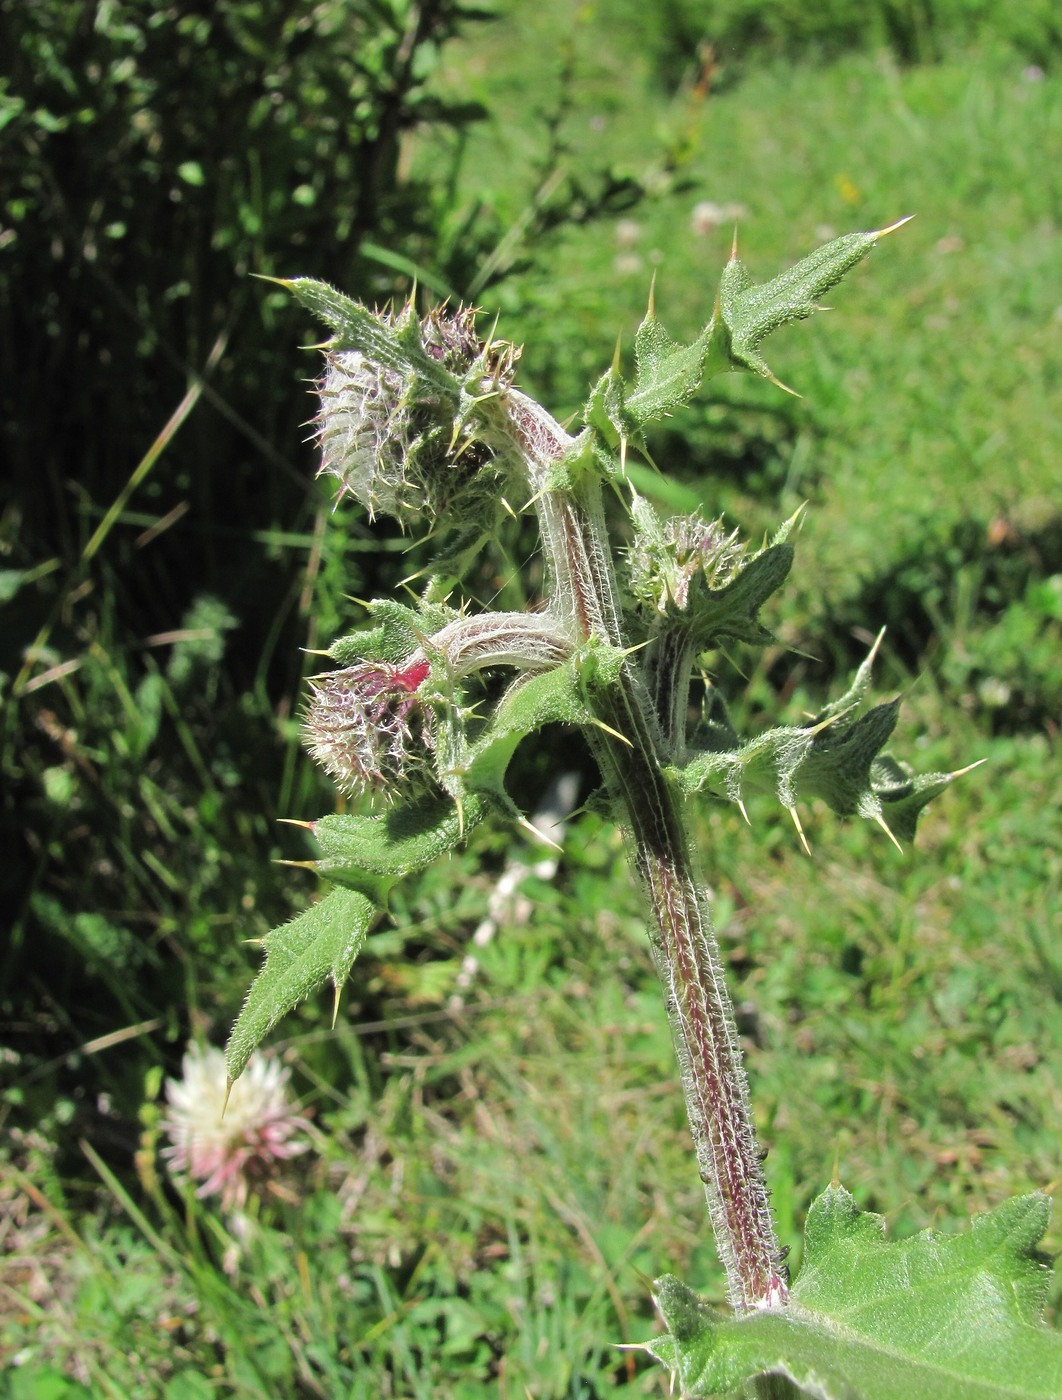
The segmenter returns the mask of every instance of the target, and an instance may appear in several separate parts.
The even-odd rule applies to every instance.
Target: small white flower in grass
[[[747,207],[737,202],[729,202],[721,204],[708,200],[704,200],[697,203],[691,212],[690,219],[691,229],[695,235],[705,237],[721,226],[734,224],[743,219],[748,213]]]
[[[252,1189],[266,1185],[280,1163],[307,1151],[309,1144],[301,1135],[311,1126],[286,1094],[290,1070],[265,1056],[254,1057],[232,1087],[226,1104],[227,1076],[224,1054],[216,1048],[190,1045],[182,1061],[183,1078],[167,1080],[166,1092],[169,1108],[161,1126],[172,1144],[161,1152],[175,1180],[197,1182],[197,1197],[220,1195],[223,1209],[242,1209]]]

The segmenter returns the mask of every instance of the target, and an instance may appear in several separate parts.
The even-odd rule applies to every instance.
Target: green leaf
[[[331,815],[313,823],[313,834],[321,850],[321,858],[313,863],[319,874],[382,903],[390,886],[398,879],[424,867],[459,844],[492,810],[491,800],[484,794],[469,792],[459,808],[452,799],[430,796],[371,816]]]
[[[310,311],[336,332],[331,346],[338,350],[358,350],[375,363],[401,374],[416,374],[456,399],[461,385],[448,370],[424,351],[416,318],[409,309],[391,326],[379,315],[323,282],[308,278],[286,279],[264,278],[288,289]]]
[[[899,701],[895,700],[874,707],[849,726],[833,724],[816,735],[800,769],[801,794],[805,797],[821,797],[837,815],[852,816],[868,807],[868,795],[873,793],[872,770],[878,754],[893,732],[899,715]],[[876,815],[876,809],[865,814]]]
[[[407,660],[421,645],[425,639],[458,616],[456,610],[434,600],[430,591],[420,600],[417,610],[390,599],[373,599],[366,606],[376,626],[364,628],[333,641],[328,653],[338,666],[345,667],[364,661],[383,661],[397,665]]]
[[[918,818],[926,805],[963,773],[968,772],[969,768],[952,772],[915,775],[909,766],[889,755],[882,755],[875,759],[871,767],[871,782],[876,802],[880,805],[880,811],[891,832],[901,841],[914,839]],[[861,815],[876,815],[861,808]]]
[[[741,745],[718,707],[712,710],[695,733],[690,759],[681,767],[668,770],[686,793],[708,792],[739,803],[748,791],[772,791],[786,808],[817,796],[839,815],[874,817],[881,813],[873,780],[879,747],[887,740],[896,720],[897,702],[876,707],[854,723],[773,728]]]
[[[696,391],[700,383],[712,328],[710,322],[694,342],[687,346],[674,341],[661,325],[651,307],[635,334],[635,354],[636,374],[625,400],[626,411],[637,425],[662,419],[688,401]]]
[[[615,364],[599,381],[592,391],[583,419],[613,450],[622,439],[643,446],[642,429],[646,424],[668,416],[692,397],[700,384],[714,322],[709,322],[694,342],[686,346],[673,340],[657,319],[652,303],[635,336],[635,376],[629,383],[621,377]]]
[[[0,1400],[91,1400],[92,1392],[77,1381],[49,1367],[38,1370],[31,1363],[23,1367],[11,1368],[0,1375]]]
[[[1041,1322],[1050,1271],[1036,1249],[1048,1223],[1049,1202],[1042,1193],[1008,1200],[955,1237],[927,1231],[903,1242],[886,1241],[880,1216],[860,1212],[848,1191],[832,1185],[811,1206],[805,1232],[805,1262],[787,1307],[722,1318],[675,1277],[665,1277],[653,1287],[670,1334],[644,1347],[677,1374],[684,1396],[722,1395],[765,1375],[783,1376],[816,1400],[1056,1400],[1062,1390],[1062,1336]]]
[[[836,284],[885,235],[907,222],[903,219],[889,228],[845,235],[826,244],[769,282],[756,285],[735,252],[723,271],[715,313],[694,341],[686,346],[672,339],[657,319],[652,302],[635,336],[635,374],[629,382],[623,380],[615,364],[595,385],[584,413],[584,420],[612,450],[623,440],[642,446],[641,431],[646,424],[663,419],[690,400],[704,377],[744,368],[768,378],[783,388],[757,350],[764,337],[791,321],[806,318],[819,309],[816,299]]]
[[[376,914],[376,908],[364,894],[344,888],[333,888],[306,912],[271,932],[262,940],[266,956],[264,965],[252,985],[230,1037],[226,1051],[227,1072],[231,1081],[238,1079],[252,1053],[282,1017],[329,980],[337,990],[346,979]]]
[[[614,684],[626,654],[622,651],[592,639],[568,661],[547,671],[521,678],[508,689],[499,702],[489,724],[469,750],[465,783],[469,789],[502,795],[505,771],[518,744],[529,734],[550,723],[590,726],[596,724],[595,713],[587,695],[597,686]]]
[[[712,340],[709,375],[744,368],[779,383],[757,349],[766,336],[794,320],[807,318],[820,308],[816,300],[837,283],[865,256],[879,239],[907,221],[902,220],[887,229],[854,233],[834,239],[767,283],[753,284],[747,268],[733,255],[721,278],[717,316],[723,334]]]
[[[775,640],[773,634],[758,621],[758,610],[784,583],[791,569],[794,555],[793,547],[784,542],[770,545],[742,565],[732,582],[718,590],[707,588],[691,602],[694,639],[699,650],[706,650],[724,640],[737,640],[753,645],[767,645]]]
[[[204,186],[206,177],[199,162],[190,160],[180,163],[177,168],[177,175],[188,184],[194,187]]]
[[[968,769],[916,776],[908,765],[881,751],[897,722],[899,701],[878,704],[857,718],[871,681],[872,669],[883,632],[859,668],[847,692],[824,707],[807,725],[776,727],[742,744],[732,725],[724,703],[714,688],[707,693],[705,711],[691,739],[685,764],[668,768],[668,774],[686,795],[705,793],[741,804],[747,791],[772,791],[784,807],[794,809],[797,802],[818,798],[843,818],[855,815],[882,825],[896,843],[914,839],[921,809]]]

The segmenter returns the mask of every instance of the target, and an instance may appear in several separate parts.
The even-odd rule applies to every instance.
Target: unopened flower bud
[[[418,322],[408,306],[399,314],[376,313],[387,355],[347,347],[327,350],[325,373],[318,385],[321,406],[315,424],[322,455],[320,473],[334,476],[340,484],[340,496],[350,493],[373,514],[384,513],[403,521],[425,516],[434,521],[455,507],[463,517],[482,513],[480,502],[493,459],[474,410],[478,399],[510,384],[518,351],[503,342],[480,343],[475,330],[475,312],[465,307],[453,314],[437,309]]]
[[[390,787],[428,779],[432,741],[429,717],[417,693],[429,671],[429,663],[423,656],[411,658],[403,667],[381,662],[366,662],[312,678],[312,696],[304,720],[304,731],[310,755],[333,777],[341,790],[349,794],[386,793]]]
[[[692,582],[700,576],[708,588],[719,589],[729,581],[745,553],[736,531],[726,531],[721,520],[707,522],[697,513],[660,520],[639,501],[637,516],[642,527],[631,553],[631,586],[635,596],[662,614],[672,610],[687,611]]]

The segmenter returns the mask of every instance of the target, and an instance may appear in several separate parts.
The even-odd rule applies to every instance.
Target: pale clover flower
[[[217,1048],[190,1045],[182,1061],[182,1078],[167,1080],[166,1095],[169,1106],[161,1128],[172,1144],[161,1152],[177,1182],[197,1182],[196,1195],[202,1198],[219,1195],[224,1210],[243,1209],[252,1190],[264,1186],[275,1173],[279,1164],[308,1150],[309,1144],[302,1135],[309,1127],[309,1121],[288,1098],[287,1085],[291,1071],[274,1059],[253,1057],[242,1076],[229,1088],[224,1054]]]

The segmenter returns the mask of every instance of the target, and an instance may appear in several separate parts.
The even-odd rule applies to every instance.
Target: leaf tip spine
[[[595,726],[632,749],[634,746],[630,740],[619,731],[613,728],[600,719],[595,718],[592,722]]]
[[[871,232],[869,236],[876,241],[899,229],[913,219],[916,215],[909,215],[903,217],[887,227],[877,230]]]
[[[796,828],[799,839],[804,851],[807,856],[811,857],[811,849],[802,826],[796,807],[792,806],[787,808]]]
[[[888,837],[899,853],[903,854],[903,847],[890,828],[880,812],[874,815],[874,821],[878,824]]]
[[[977,760],[962,768],[951,772],[945,775],[949,783],[959,778],[968,774],[988,762],[988,758],[986,757]]]
[[[516,821],[518,825],[535,839],[559,853],[563,853],[563,847],[521,813],[517,813]]]

